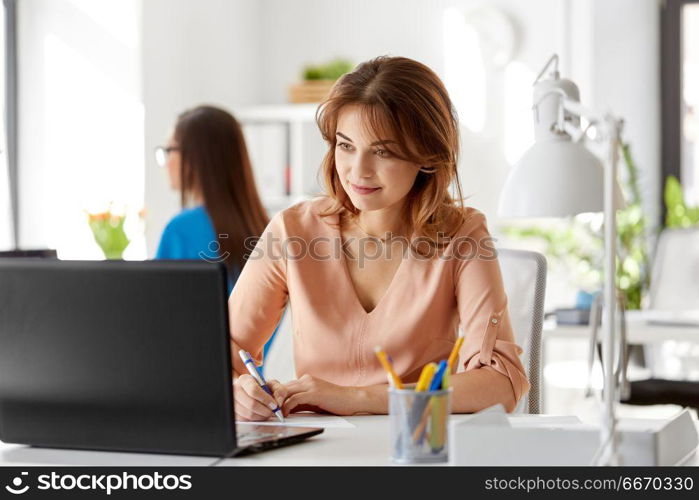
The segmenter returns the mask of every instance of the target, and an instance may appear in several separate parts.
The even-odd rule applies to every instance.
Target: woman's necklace
[[[360,230],[363,233],[371,239],[380,241],[384,245],[389,242],[389,240],[393,239],[394,235],[390,231],[388,236],[384,238],[381,238],[370,233],[364,229],[356,218],[353,221],[354,223]]]

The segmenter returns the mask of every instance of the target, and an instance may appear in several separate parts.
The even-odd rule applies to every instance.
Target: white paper
[[[284,424],[275,417],[269,420],[260,422],[242,422],[236,421],[236,425],[262,425],[277,426],[281,425],[299,427],[337,428],[353,428],[356,426],[342,417],[336,416],[303,412],[298,413],[294,413],[285,418]]]

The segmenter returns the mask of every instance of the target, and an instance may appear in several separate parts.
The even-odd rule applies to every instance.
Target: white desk
[[[634,344],[645,344],[661,342],[669,340],[699,342],[699,326],[676,326],[649,324],[634,310],[627,312],[627,342]],[[543,330],[543,336],[544,340],[551,338],[561,339],[566,338],[590,338],[590,325],[557,325],[554,319],[544,321]],[[599,339],[604,334],[600,326],[598,333]]]
[[[562,410],[554,401],[569,401],[574,397],[582,398],[587,378],[587,360],[591,330],[589,325],[557,325],[554,318],[544,321],[542,336],[542,363],[545,368],[555,368],[548,377],[542,377],[541,394],[543,411],[559,411],[569,413],[568,404]],[[650,377],[684,380],[692,367],[697,365],[691,358],[686,359],[679,365],[667,361],[666,355],[673,357],[673,346],[665,344],[671,349],[664,353],[662,349],[664,342],[673,341],[683,344],[699,345],[699,326],[681,326],[650,324],[641,316],[641,311],[628,311],[627,316],[627,343],[652,347],[644,354],[653,356],[647,360],[652,369],[640,369],[630,366],[629,379],[644,379]],[[604,333],[601,327],[598,331],[598,341],[602,340]],[[686,349],[686,346],[678,346],[676,350]],[[561,382],[565,378],[570,380]]]
[[[255,465],[260,466],[268,465],[277,466],[290,465],[353,466],[382,466],[389,465],[388,420],[387,416],[360,416],[347,418],[357,427],[353,428],[330,428],[302,443],[239,458],[229,459],[220,463],[221,466]],[[214,458],[102,452],[45,449],[0,443],[0,466],[63,466],[67,465],[84,466],[204,466],[214,462]],[[687,465],[699,466],[699,457],[695,454]]]

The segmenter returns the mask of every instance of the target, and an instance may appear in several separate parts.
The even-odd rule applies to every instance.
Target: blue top
[[[186,259],[195,260],[201,259],[216,262],[220,261],[219,245],[215,229],[206,209],[202,205],[194,208],[184,210],[172,218],[164,229],[156,255],[155,259],[175,259],[182,260]],[[237,273],[229,277],[229,294],[237,278]]]
[[[184,210],[172,218],[164,229],[155,258],[159,259],[192,260],[202,259],[212,262],[221,261],[217,236],[212,222],[204,206],[198,206],[193,208]],[[239,270],[235,269],[228,275],[228,294],[232,291],[239,274]],[[264,348],[265,357],[276,334],[276,330]]]

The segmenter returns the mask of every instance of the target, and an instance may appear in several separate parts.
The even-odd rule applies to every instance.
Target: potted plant
[[[106,259],[122,259],[124,251],[131,242],[124,229],[124,225],[126,221],[126,213],[115,210],[113,202],[106,211],[95,213],[86,212],[89,225],[95,240],[101,249]],[[143,219],[143,211],[140,211],[138,216]]]
[[[289,86],[289,100],[293,103],[308,103],[321,102],[329,93],[337,79],[346,73],[352,70],[353,65],[350,61],[339,58],[320,65],[309,65],[304,68],[302,74],[303,82]]]

